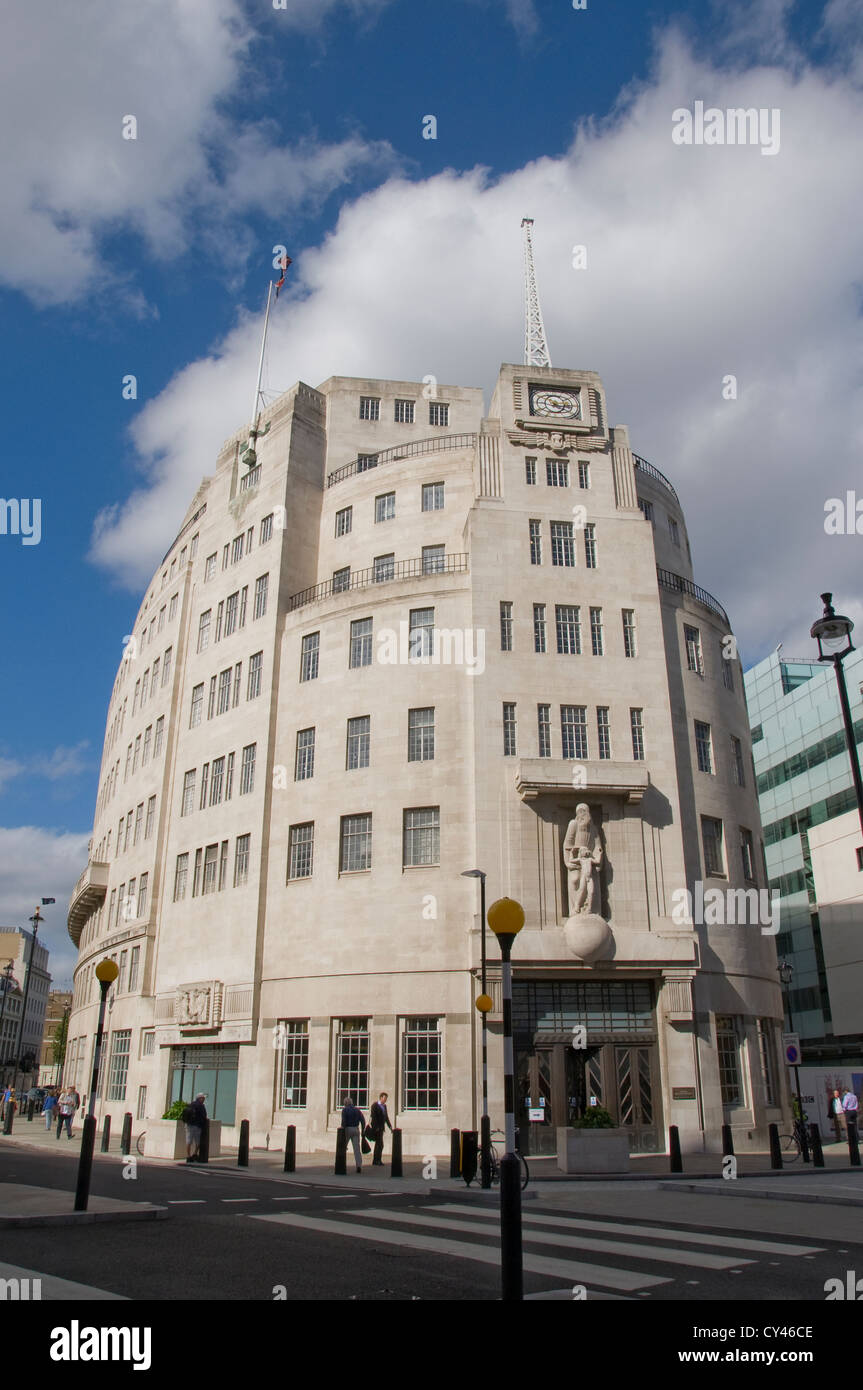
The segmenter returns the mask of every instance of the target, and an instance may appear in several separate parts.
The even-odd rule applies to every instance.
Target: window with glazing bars
[[[770,1020],[758,1019],[756,1023],[759,1049],[759,1056],[762,1084],[764,1092],[765,1103],[769,1106],[775,1105],[775,1088],[774,1079],[775,1071],[774,1062],[773,1041]]]
[[[156,802],[156,795],[154,794],[148,799],[146,817],[144,832],[144,840],[150,838],[154,825]]]
[[[220,715],[228,711],[230,707],[231,681],[232,677],[232,668],[230,667],[219,673],[216,714]]]
[[[734,692],[734,681],[732,659],[725,656],[725,643],[720,643],[719,660],[724,687],[730,691]]]
[[[211,769],[210,802],[211,806],[221,803],[223,795],[224,787],[225,756],[223,755],[213,760]]]
[[[310,779],[314,773],[315,735],[315,727],[298,730],[296,742],[295,763],[295,781]]]
[[[203,895],[212,893],[216,891],[218,855],[218,843],[206,846],[204,856]]]
[[[434,651],[434,608],[424,608],[410,611],[409,636],[409,659],[418,661],[431,659]]]
[[[445,486],[443,482],[422,485],[422,511],[427,512],[440,510],[444,509],[445,501]]]
[[[201,723],[203,706],[204,690],[204,686],[202,682],[193,688],[191,701],[189,728],[197,727]]]
[[[700,634],[698,629],[688,625],[684,625],[684,633],[687,663],[687,668],[700,676],[704,675],[703,659]]]
[[[393,578],[394,574],[394,553],[374,557],[373,566],[373,582],[384,582]]]
[[[409,726],[408,761],[422,761],[433,760],[435,755],[435,714],[434,707],[409,709]]]
[[[449,423],[449,405],[432,402],[429,406],[429,423],[433,426],[448,427]]]
[[[236,630],[239,607],[239,591],[228,596],[226,603],[224,633],[225,637],[229,636]]]
[[[369,1042],[368,1019],[337,1019],[335,1085],[334,1108],[340,1109],[348,1096],[352,1098],[356,1106],[362,1109],[368,1105],[369,1095]]]
[[[173,901],[178,901],[185,897],[188,872],[189,857],[189,853],[182,853],[177,855],[175,867],[174,889],[173,894]]]
[[[184,779],[181,809],[181,817],[190,814],[194,808],[195,785],[196,779],[196,769],[185,772]],[[118,835],[118,847],[119,845],[119,833]]]
[[[538,745],[539,757],[548,758],[552,757],[551,744],[551,724],[550,705],[540,703],[537,707],[538,727]]]
[[[590,607],[590,614],[591,639],[592,647],[592,653],[596,656],[604,654],[603,628],[602,621],[602,609],[599,607]]]
[[[529,519],[530,559],[531,565],[540,565],[542,562],[542,547],[541,522],[537,519]]]
[[[516,703],[505,702],[502,707],[503,719],[503,750],[504,756],[516,756],[517,744]]]
[[[289,832],[288,881],[310,877],[312,874],[313,854],[314,822],[292,825]]]
[[[440,864],[440,814],[439,807],[407,808],[404,812],[403,852],[403,867],[413,867]]]
[[[581,654],[580,610],[578,606],[568,605],[555,605],[555,615],[557,647],[558,654]]]
[[[722,821],[711,817],[701,816],[702,838],[706,876],[725,876]]]
[[[268,587],[268,574],[257,578],[255,584],[253,618],[257,619],[265,615],[267,607]]]
[[[380,399],[361,395],[359,403],[359,418],[366,420],[378,420],[380,417]]]
[[[303,682],[317,678],[319,663],[319,646],[320,632],[305,635],[302,640],[302,649],[301,658],[300,681]]]
[[[308,1071],[308,1050],[309,1046],[308,1021],[280,1020],[278,1026],[284,1048],[281,1077],[281,1109],[296,1109],[305,1108],[307,1103]]]
[[[716,1033],[721,1099],[724,1105],[742,1105],[742,1091],[739,1054],[740,1048],[736,1017],[716,1015]]]
[[[634,609],[622,609],[622,618],[624,649],[624,655],[628,658],[635,658],[637,654],[637,645]]]
[[[385,494],[380,495],[375,498],[375,522],[378,523],[395,518],[395,504],[396,496],[395,492],[390,492]]]
[[[370,870],[372,862],[372,817],[371,812],[341,817],[340,838],[340,872],[349,872]]]
[[[704,773],[713,774],[713,768],[711,732],[710,724],[695,720],[694,725],[697,760],[698,769]]]
[[[599,760],[609,760],[611,756],[609,712],[609,707],[597,707],[597,727]]]
[[[643,711],[639,708],[630,708],[630,715],[631,733],[633,753],[633,759],[638,761],[644,760]]]
[[[445,572],[446,565],[445,554],[445,546],[440,544],[422,547],[422,571],[423,575]]]
[[[339,510],[335,513],[335,536],[340,537],[349,533],[352,528],[352,505]]]
[[[233,886],[240,886],[246,883],[248,878],[250,855],[250,834],[237,836],[235,848],[235,860]]]
[[[588,733],[585,706],[561,705],[561,724],[562,758],[567,759],[587,760],[588,756]]]
[[[525,480],[526,484],[531,486],[536,485],[536,457],[525,457]]]
[[[573,533],[573,524],[569,522],[559,522],[552,521],[550,525],[552,554],[552,562],[553,566],[571,567],[575,565],[575,559]]]
[[[533,604],[534,645],[536,653],[545,653],[547,649],[546,604]]]
[[[218,890],[222,891],[226,885],[227,875],[229,844],[229,840],[222,840],[220,850],[218,880]]]
[[[263,544],[267,542],[272,538],[274,515],[270,514],[261,519],[259,538],[259,544]]]
[[[359,453],[357,460],[357,473],[370,470],[378,466],[378,454],[373,454]]]
[[[404,1020],[402,1036],[402,1087],[401,1110],[432,1111],[441,1109],[441,1037],[438,1018],[423,1017]]]
[[[414,423],[414,410],[415,404],[414,400],[402,399],[396,399],[394,402],[394,422],[399,423]]]
[[[333,571],[332,578],[332,592],[337,593],[349,590],[350,586],[350,565]]]
[[[731,734],[732,773],[735,784],[741,787],[745,785],[745,776],[742,744],[740,739]]]
[[[204,809],[207,805],[208,782],[209,776],[209,762],[206,762],[202,765],[199,809]]]
[[[546,459],[546,469],[547,485],[554,487],[568,487],[569,481],[568,460]]]
[[[513,605],[511,601],[500,601],[500,642],[502,651],[513,651]]]
[[[346,749],[346,770],[353,770],[369,766],[370,744],[370,716],[362,716],[348,719],[347,724]]]
[[[354,668],[372,665],[373,619],[369,618],[351,621],[350,634],[349,667]]]
[[[591,569],[597,568],[597,545],[595,535],[595,523],[587,523],[584,527],[584,540],[585,560],[586,568]]]
[[[256,752],[256,743],[243,747],[242,754],[240,784],[240,795],[253,792],[254,783]]]
[[[590,489],[590,464],[586,461],[579,461],[578,465],[579,487],[582,489]]]
[[[131,1037],[131,1029],[115,1031],[112,1035],[112,1041],[107,1100],[112,1101],[125,1101]]]
[[[247,699],[257,698],[261,692],[262,659],[264,653],[258,652],[250,657],[248,670]]]

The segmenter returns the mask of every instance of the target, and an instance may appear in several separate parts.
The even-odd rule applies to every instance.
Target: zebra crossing
[[[582,1285],[593,1298],[636,1298],[676,1283],[697,1284],[701,1279],[740,1273],[766,1260],[775,1266],[780,1260],[814,1256],[825,1248],[792,1240],[730,1235],[616,1219],[574,1216],[530,1210],[522,1213],[524,1272],[562,1281],[567,1286]],[[317,1215],[283,1211],[251,1218],[299,1230],[311,1231],[495,1266],[500,1264],[499,1213],[496,1207],[455,1201],[420,1208],[359,1205]]]

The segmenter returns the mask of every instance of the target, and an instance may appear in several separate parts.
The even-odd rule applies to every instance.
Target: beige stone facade
[[[778,1047],[782,1010],[769,925],[692,923],[701,890],[766,888],[740,667],[722,606],[694,585],[684,516],[670,482],[631,452],[626,428],[609,428],[604,389],[596,373],[504,365],[486,417],[480,389],[332,377],[316,391],[300,383],[267,410],[250,471],[243,432],[226,443],[143,600],[111,697],[91,857],[70,904],[69,929],[79,948],[67,1075],[86,1091],[96,1019],[95,964],[108,953],[122,966],[112,1003],[102,1107],[116,1125],[127,1108],[144,1123],[200,1084],[229,1144],[237,1122],[249,1118],[253,1144],[280,1146],[293,1122],[299,1149],[331,1149],[344,1092],[359,1090],[362,1105],[386,1089],[408,1153],[446,1153],[451,1129],[479,1124],[479,886],[461,871],[483,869],[490,902],[507,894],[523,903],[527,922],[514,947],[517,1105],[531,1151],[554,1151],[554,1130],[595,1099],[631,1130],[633,1148],[665,1150],[668,1124],[678,1124],[684,1149],[718,1149],[726,1120],[740,1149],[762,1142],[786,1101]],[[602,850],[596,909],[610,926],[611,944],[594,959],[576,958],[567,942],[566,829],[580,802],[588,805]],[[490,936],[490,1110],[494,1127],[503,1123],[498,950]]]

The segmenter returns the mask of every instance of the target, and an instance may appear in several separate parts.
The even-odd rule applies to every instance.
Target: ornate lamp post
[[[96,966],[95,973],[100,985],[100,1002],[93,1062],[93,1068],[87,1114],[84,1120],[74,1210],[83,1211],[87,1209],[96,1129],[95,1102],[99,1076],[107,993],[111,985],[118,977],[119,969],[116,962],[106,957]]]
[[[836,614],[832,605],[832,593],[825,593],[820,596],[824,607],[823,615],[811,626],[810,635],[817,641],[819,652],[818,662],[832,662],[835,669],[847,747],[851,764],[852,776],[861,826],[863,831],[863,780],[854,736],[843,666],[844,659],[855,649],[850,639],[854,624],[849,618]]]
[[[478,869],[463,871],[461,876],[479,878],[481,890],[481,993],[474,1003],[481,1016],[482,1089],[481,1136],[481,1188],[487,1189],[491,1188],[491,1163],[490,1158],[491,1140],[490,1121],[488,1107],[487,1030],[487,1016],[494,1004],[487,991],[486,920],[486,873]]]
[[[522,905],[511,898],[501,898],[488,909],[488,924],[497,937],[502,956],[502,995],[504,1062],[505,1133],[506,1151],[500,1166],[501,1214],[502,1294],[503,1301],[523,1300],[522,1228],[521,1223],[521,1168],[515,1145],[515,1097],[512,1028],[512,980],[511,951],[515,938],[524,925],[525,915]]]
[[[798,1107],[798,1121],[795,1127],[800,1139],[802,1155],[805,1162],[809,1162],[808,1138],[806,1133],[799,1074],[799,1065],[794,1065],[796,1095]],[[785,1006],[789,1021],[789,1031],[793,1032],[793,1018],[790,1001],[790,986],[794,975],[793,967],[784,959],[778,963],[778,971],[785,995]]]

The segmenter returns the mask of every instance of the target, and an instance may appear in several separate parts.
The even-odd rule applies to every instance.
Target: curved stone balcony
[[[67,927],[70,937],[75,945],[79,944],[81,933],[88,918],[104,899],[107,888],[109,873],[109,864],[104,862],[90,861],[76,884],[71,897],[67,917]]]
[[[657,576],[659,585],[667,590],[689,596],[721,618],[726,625],[731,629],[730,621],[726,612],[717,599],[691,581],[670,571],[657,567]]]

